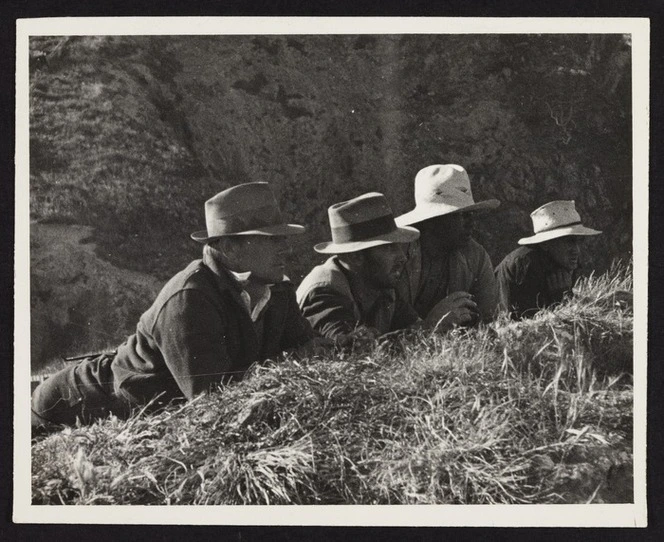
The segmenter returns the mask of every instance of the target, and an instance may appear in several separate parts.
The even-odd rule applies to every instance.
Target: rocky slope
[[[384,191],[398,214],[412,208],[412,183],[417,170],[432,163],[454,162],[464,165],[471,175],[475,199],[495,197],[504,202],[497,211],[483,215],[477,236],[497,263],[530,228],[529,211],[551,199],[574,199],[587,222],[606,233],[589,243],[587,258],[601,271],[616,257],[628,257],[631,250],[630,58],[628,41],[623,36],[358,36],[39,37],[31,40],[31,219],[42,222],[93,226],[98,257],[119,267],[150,274],[162,281],[195,257],[199,249],[187,236],[203,224],[203,202],[213,193],[238,182],[263,179],[272,183],[289,218],[309,225],[309,232],[293,252],[291,276],[296,283],[319,259],[310,246],[327,237],[326,206],[369,190]],[[32,268],[46,292],[60,280],[47,269]],[[71,300],[54,296],[58,312],[76,305],[74,287]],[[34,304],[33,321],[50,318],[51,308]],[[33,345],[48,343],[41,324],[33,326]],[[124,298],[112,298],[108,311],[120,315]],[[118,321],[117,330],[134,325]]]
[[[161,286],[161,282],[149,275],[115,267],[95,254],[95,245],[91,241],[92,227],[56,224],[32,224],[31,229],[31,357],[36,361],[35,368],[46,362],[55,360],[59,354],[112,350],[117,346],[116,341],[133,332],[133,327],[142,312],[147,309]]]

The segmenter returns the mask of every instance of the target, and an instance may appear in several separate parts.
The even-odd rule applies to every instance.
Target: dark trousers
[[[114,356],[109,354],[102,354],[95,357],[86,358],[65,368],[48,378],[37,387],[32,395],[32,428],[48,426],[54,424],[74,425],[77,419],[87,425],[97,419],[106,417],[111,413],[121,418],[127,418],[131,412],[131,405],[127,399],[115,393],[111,366]]]

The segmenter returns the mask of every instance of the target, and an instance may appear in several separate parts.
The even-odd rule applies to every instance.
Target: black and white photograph
[[[158,18],[17,21],[15,422],[14,520],[21,523],[93,522],[238,524],[646,526],[645,482],[649,39],[648,19],[240,18]]]

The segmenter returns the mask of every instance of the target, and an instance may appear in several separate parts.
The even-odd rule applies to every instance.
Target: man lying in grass
[[[474,202],[469,178],[465,168],[454,164],[435,164],[420,170],[415,179],[415,208],[395,219],[398,226],[415,226],[421,233],[419,240],[408,245],[407,254],[408,258],[399,288],[404,298],[410,302],[422,318],[427,318],[435,306],[438,311],[441,303],[453,310],[471,294],[478,310],[463,325],[473,325],[481,321],[489,321],[495,316],[497,305],[497,289],[491,261],[485,249],[473,239],[476,212],[496,208],[501,203],[496,199]]]
[[[580,247],[584,236],[598,235],[602,232],[582,226],[580,216],[576,210],[574,201],[553,201],[540,207],[531,213],[535,235],[518,240],[519,245],[526,245],[516,249],[505,257],[495,270],[499,290],[500,308],[508,312],[515,319],[533,316],[541,309],[561,302],[564,296],[570,293],[578,275]]]
[[[410,227],[397,227],[390,207],[382,194],[373,192],[333,205],[328,210],[332,241],[318,244],[314,248],[318,253],[333,254],[325,263],[314,268],[305,278],[297,290],[297,299],[303,314],[322,336],[334,339],[341,346],[359,341],[369,342],[388,332],[426,324],[435,325],[442,319],[449,326],[469,319],[476,306],[468,294],[459,293],[459,304],[442,313],[433,309],[426,322],[422,321],[410,303],[403,299],[395,289],[407,259],[401,245],[416,240],[419,235],[417,229]]]
[[[317,337],[297,306],[294,288],[284,275],[289,236],[302,233],[305,227],[284,223],[276,200],[267,183],[249,183],[226,189],[205,203],[206,230],[192,234],[194,240],[204,245],[203,258],[192,262],[167,282],[153,304],[141,317],[135,333],[114,354],[88,358],[64,369],[44,381],[35,391],[32,398],[32,427],[45,427],[54,424],[74,424],[77,418],[85,422],[113,413],[121,417],[127,417],[133,408],[148,403],[158,395],[157,406],[178,398],[190,399],[222,382],[239,379],[253,362],[279,356],[283,351],[296,349],[300,355],[312,355],[329,342]]]

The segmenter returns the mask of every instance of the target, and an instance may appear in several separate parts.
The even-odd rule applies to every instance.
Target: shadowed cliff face
[[[31,229],[31,354],[34,371],[62,356],[114,350],[122,339],[131,334],[139,317],[151,304],[161,285],[153,276],[118,268],[95,255],[95,245],[91,243],[92,227],[57,224],[32,224]]]
[[[386,192],[397,214],[413,206],[413,181],[418,169],[433,163],[459,163],[469,171],[476,199],[495,197],[504,203],[498,211],[484,215],[478,234],[496,263],[514,246],[517,239],[530,233],[529,212],[552,199],[575,199],[583,217],[607,234],[590,248],[590,259],[603,270],[613,257],[630,251],[631,179],[629,93],[624,80],[629,64],[621,38],[606,40],[535,39],[528,37],[390,36],[296,37],[208,38],[171,42],[168,49],[182,66],[173,79],[181,100],[178,108],[187,119],[190,147],[211,176],[228,181],[266,179],[277,185],[288,214],[312,227],[307,246],[328,236],[325,209],[332,203],[372,190]],[[303,267],[306,272],[312,254],[303,249]]]
[[[319,260],[311,245],[328,237],[326,210],[330,204],[374,189],[386,193],[397,215],[413,207],[413,179],[420,168],[435,163],[459,163],[469,171],[476,200],[494,197],[502,201],[501,207],[480,217],[477,236],[497,264],[530,230],[529,212],[551,199],[575,199],[584,221],[605,233],[588,243],[587,259],[601,271],[615,258],[631,254],[630,47],[622,36],[361,36],[109,37],[33,38],[31,42],[31,219],[93,225],[98,256],[116,265],[165,279],[199,254],[199,248],[187,236],[203,226],[203,202],[216,192],[239,182],[262,180],[271,182],[289,219],[308,225],[309,231],[295,248],[289,274],[295,283]]]

